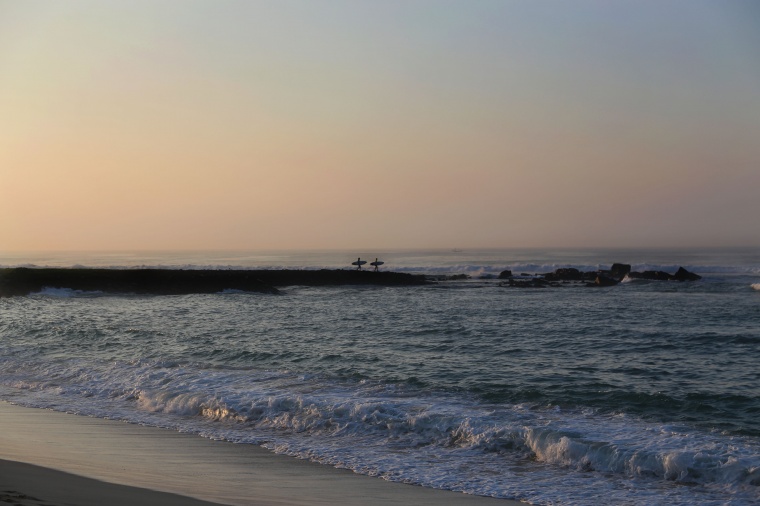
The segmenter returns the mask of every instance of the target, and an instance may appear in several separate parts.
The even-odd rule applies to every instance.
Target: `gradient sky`
[[[52,250],[485,247],[760,246],[760,3],[750,0],[513,1],[465,0],[78,1],[0,1],[0,250]]]

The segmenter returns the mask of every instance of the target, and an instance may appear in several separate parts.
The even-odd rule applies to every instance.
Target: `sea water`
[[[445,280],[416,287],[285,287],[281,295],[226,291],[216,294],[172,296],[119,295],[51,287],[27,296],[0,299],[0,398],[17,404],[122,420],[193,433],[213,439],[260,445],[273,451],[395,481],[541,504],[760,504],[760,250],[738,250],[518,250],[307,252],[141,252],[117,254],[2,255],[1,266],[52,266],[200,268],[348,268],[357,257],[385,260],[382,269],[432,275],[468,274],[469,279]],[[594,271],[615,262],[633,263],[633,270],[660,269],[673,272],[680,266],[704,276],[699,282],[628,281],[610,288],[513,288],[496,278],[506,268],[518,275],[548,272],[562,266]]]

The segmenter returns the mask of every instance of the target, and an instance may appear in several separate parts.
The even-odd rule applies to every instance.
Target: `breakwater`
[[[392,272],[378,272],[354,270],[197,270],[162,269],[102,269],[80,268],[19,268],[0,269],[0,296],[21,296],[40,291],[45,287],[64,288],[86,291],[99,291],[111,293],[125,293],[171,295],[197,293],[214,293],[226,290],[236,290],[266,293],[279,293],[278,287],[299,285],[310,286],[351,285],[376,285],[387,286],[418,285],[426,283],[424,276]]]

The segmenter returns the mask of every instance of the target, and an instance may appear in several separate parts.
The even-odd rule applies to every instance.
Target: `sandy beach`
[[[46,468],[14,461],[0,460],[0,502],[21,506],[100,506],[104,504],[115,506],[127,506],[137,504],[145,506],[209,506],[213,503],[175,494],[171,494],[142,488],[119,485]]]
[[[389,504],[471,506],[513,506],[521,503],[390,482],[272,453],[259,447],[210,440],[169,430],[18,406],[0,401],[0,460],[0,501],[18,505],[83,506],[106,504],[119,505],[182,505],[225,504],[242,506],[351,504],[372,506]]]

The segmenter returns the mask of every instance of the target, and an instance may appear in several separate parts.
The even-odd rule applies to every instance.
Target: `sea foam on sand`
[[[207,501],[238,506],[258,506],[280,504],[318,505],[322,504],[379,506],[389,504],[471,506],[508,506],[521,504],[514,501],[487,498],[385,481],[326,466],[271,453],[257,446],[214,441],[174,431],[32,408],[26,408],[0,402],[0,417],[3,421],[3,429],[0,433],[0,459],[27,463],[112,483],[193,497]],[[7,483],[1,482],[6,489],[30,495],[37,494],[48,504],[90,504],[86,501],[44,496],[45,491],[55,495],[54,488],[24,491],[21,486]]]

